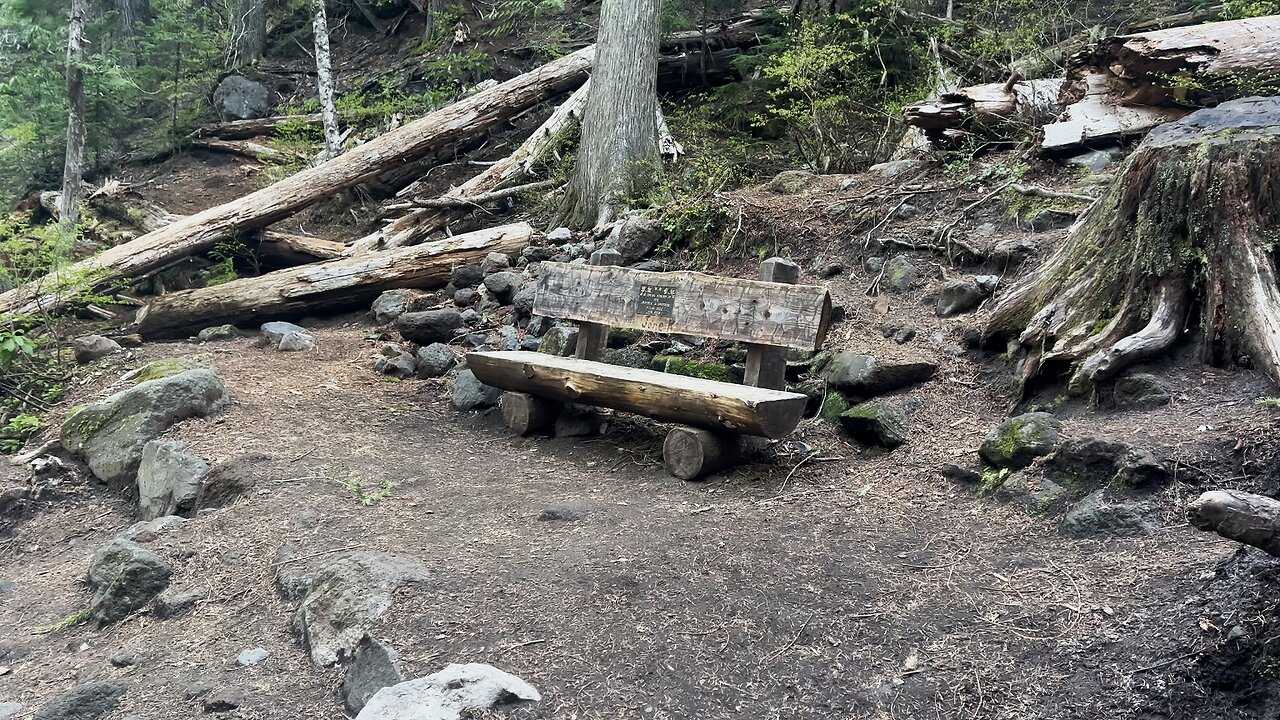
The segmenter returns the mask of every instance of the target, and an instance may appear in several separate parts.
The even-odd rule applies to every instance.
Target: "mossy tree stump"
[[[1124,165],[1101,199],[1090,208],[1039,272],[1027,278],[998,302],[986,331],[989,340],[1016,338],[1015,348],[1022,357],[1022,384],[1039,375],[1067,374],[1071,394],[1086,394],[1133,362],[1168,351],[1199,316],[1202,360],[1217,366],[1253,366],[1280,382],[1280,289],[1277,285],[1277,246],[1280,242],[1280,97],[1242,99],[1199,111],[1152,131]]]

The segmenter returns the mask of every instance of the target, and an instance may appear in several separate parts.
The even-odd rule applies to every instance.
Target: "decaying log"
[[[263,231],[258,238],[257,249],[259,258],[266,266],[276,268],[291,267],[341,257],[346,247],[342,242],[307,236],[273,231]]]
[[[313,114],[278,116],[256,119],[229,121],[202,126],[192,133],[194,139],[205,139],[214,138],[224,140],[240,140],[271,135],[282,127],[302,125],[312,125],[319,126],[322,122],[322,116],[318,113]]]
[[[1145,132],[1160,125],[1174,121],[1186,115],[1188,110],[1179,107],[1129,106],[1119,104],[1109,91],[1108,76],[1102,73],[1091,73],[1079,81],[1085,88],[1081,98],[1065,108],[1063,115],[1056,122],[1045,125],[1041,147],[1046,150],[1073,148],[1093,142],[1113,141]]]
[[[517,254],[531,242],[534,232],[528,224],[518,223],[456,236],[444,241],[353,258],[343,258],[236,280],[212,287],[177,292],[155,298],[137,315],[138,332],[149,338],[188,336],[209,325],[248,322],[266,317],[289,317],[314,312],[348,308],[368,302],[385,290],[397,288],[428,287],[446,284],[455,265],[476,261],[491,252]]]
[[[1081,395],[1137,359],[1158,354],[1170,348],[1190,325],[1202,331],[1201,360],[1214,365],[1250,365],[1280,382],[1280,288],[1273,245],[1280,221],[1280,98],[1247,98],[1204,109],[1153,130],[1126,161],[1101,198],[1085,212],[1041,270],[1020,282],[995,304],[986,332],[990,340],[1016,338],[1016,348],[1027,356],[1025,380],[1050,368],[1071,374],[1068,390]],[[1198,308],[1200,321],[1188,316]]]
[[[278,150],[269,146],[247,140],[196,139],[190,142],[191,147],[214,152],[220,152],[238,155],[263,162],[282,164],[299,160],[300,156]]]
[[[473,352],[467,356],[468,366],[480,381],[491,386],[527,393],[563,402],[573,402],[611,408],[708,429],[729,430],[770,438],[784,437],[794,429],[802,417],[807,398],[799,394],[740,385],[533,352]]]
[[[69,291],[82,286],[102,288],[124,278],[135,278],[202,251],[235,234],[264,227],[376,175],[386,169],[423,156],[458,139],[476,134],[554,95],[582,84],[594,58],[593,45],[436,111],[334,158],[237,200],[206,210],[0,295],[0,313],[32,314],[57,310],[75,294]]]
[[[412,200],[402,204],[387,206],[391,209],[421,208],[436,209],[474,209],[486,204],[508,199],[520,194],[552,189],[562,184],[559,180],[545,180],[524,185],[516,186],[468,197],[458,197],[444,196],[437,198]]]
[[[1234,490],[1207,491],[1187,506],[1188,521],[1198,529],[1216,533],[1225,538],[1256,547],[1274,556],[1280,557],[1280,502],[1270,497]]]
[[[683,147],[671,132],[660,106],[657,112],[657,129],[659,156],[671,162],[677,161],[685,152]]]
[[[904,108],[904,120],[907,125],[921,128],[926,134],[935,137],[945,130],[963,130],[1001,134],[1007,134],[1015,128],[1026,130],[1053,118],[1060,109],[1057,102],[1061,79],[1047,79],[1017,82],[1008,87],[1005,82],[967,87],[954,92],[943,93],[937,98],[910,105]]]

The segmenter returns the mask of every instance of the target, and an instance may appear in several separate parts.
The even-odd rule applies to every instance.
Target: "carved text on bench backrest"
[[[696,335],[743,342],[813,350],[820,348],[826,332],[832,305],[826,287],[796,285],[721,277],[688,271],[657,273],[618,267],[543,263],[533,312],[544,316],[670,333]]]

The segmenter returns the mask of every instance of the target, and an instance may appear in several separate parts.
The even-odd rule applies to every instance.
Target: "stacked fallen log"
[[[317,312],[341,310],[368,303],[383,291],[396,288],[444,286],[455,266],[472,263],[492,252],[516,255],[533,240],[534,229],[526,223],[516,223],[403,249],[327,261],[237,280],[215,286],[177,292],[155,298],[139,312],[136,320],[138,332],[148,338],[187,337],[204,327],[226,323],[242,323],[268,317],[288,317]]]
[[[1061,79],[1043,79],[1020,82],[987,84],[962,88],[954,92],[943,93],[936,98],[907,106],[904,110],[904,120],[908,126],[920,128],[936,146],[972,133],[1010,134],[1015,131],[1028,132],[1056,116],[1060,110],[1058,95]]]

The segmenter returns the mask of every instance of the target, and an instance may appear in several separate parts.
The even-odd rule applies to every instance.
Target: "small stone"
[[[49,701],[32,716],[32,720],[95,720],[108,714],[115,709],[127,689],[125,685],[117,681],[102,681],[79,686]]]
[[[908,220],[915,217],[919,214],[919,210],[915,205],[908,203],[902,203],[894,210],[892,214],[895,219],[904,220]]]
[[[875,275],[880,273],[884,264],[884,258],[879,256],[872,256],[865,259],[863,266],[865,271],[870,274]]]
[[[517,313],[517,317],[531,317],[536,297],[537,288],[535,283],[523,283],[513,297],[511,303]]]
[[[950,317],[977,308],[991,293],[973,277],[967,277],[947,281],[943,283],[938,292],[937,303],[937,314],[942,317]]]
[[[209,682],[203,681],[196,681],[183,687],[183,699],[188,701],[197,699],[205,696],[212,692],[215,686]]]
[[[526,327],[526,331],[529,335],[541,338],[552,326],[552,320],[543,316],[532,316]]]
[[[481,270],[487,275],[506,270],[511,267],[510,257],[506,254],[495,252],[489,252],[481,263]]]
[[[203,587],[198,587],[193,589],[181,592],[167,591],[156,597],[153,607],[153,614],[160,619],[166,619],[175,617],[184,613],[210,597],[209,591]]]
[[[465,265],[454,268],[451,273],[451,284],[458,288],[473,288],[479,285],[484,279],[484,273],[480,264],[475,264]]]
[[[1075,538],[1104,537],[1128,537],[1148,534],[1153,526],[1146,521],[1141,506],[1123,502],[1115,502],[1109,499],[1105,490],[1098,490],[1077,503],[1064,517],[1059,527],[1060,534]]]
[[[811,185],[818,178],[812,173],[805,170],[784,170],[776,175],[762,186],[765,190],[782,195],[792,195],[800,193]]]
[[[667,269],[667,265],[659,261],[651,260],[648,260],[636,263],[631,265],[632,269],[649,272],[665,272]]]
[[[403,682],[405,678],[399,664],[398,654],[391,648],[366,635],[357,646],[353,654],[353,660],[345,670],[340,690],[346,710],[353,715],[358,714],[375,694],[383,688],[393,686]]]
[[[405,378],[413,376],[417,371],[415,356],[405,351],[400,351],[392,355],[383,354],[374,359],[374,371],[397,378]]]
[[[242,336],[241,332],[234,325],[228,324],[215,326],[202,329],[197,335],[197,340],[202,343],[216,342],[236,339]]]
[[[467,308],[460,313],[460,317],[465,326],[471,327],[480,323],[484,318],[481,312],[478,311],[474,308]]]
[[[555,326],[548,331],[542,338],[538,350],[543,353],[565,357],[573,354],[576,348],[579,330],[575,327]]]
[[[99,335],[89,335],[76,338],[73,342],[73,350],[76,361],[82,364],[89,363],[118,352],[123,348],[115,341]]]
[[[908,291],[918,280],[919,272],[915,265],[902,255],[891,258],[884,266],[884,282],[886,289],[891,292],[900,294]]]
[[[585,519],[585,513],[578,509],[570,507],[555,507],[542,510],[536,519],[541,522],[575,522]]]
[[[507,270],[488,275],[484,280],[484,286],[498,303],[505,306],[511,304],[516,294],[524,282],[523,276],[518,273]]]
[[[486,408],[497,405],[503,392],[501,389],[485,385],[478,380],[470,369],[460,372],[454,382],[451,392],[451,403],[455,409],[462,411]]]
[[[573,237],[572,231],[570,229],[563,227],[558,227],[547,234],[547,240],[553,243],[560,244],[571,241]]]
[[[822,278],[832,278],[844,272],[845,267],[842,263],[836,262],[828,262],[820,269],[819,274]]]
[[[917,336],[918,332],[916,328],[895,322],[886,322],[881,324],[880,329],[883,336],[892,340],[898,344],[905,344],[913,339]]]
[[[228,712],[240,708],[247,700],[246,692],[242,689],[234,687],[224,687],[204,697],[203,706],[205,713],[215,713]]]
[[[145,605],[168,586],[171,569],[153,553],[128,540],[115,539],[94,554],[88,572],[88,583],[95,591],[89,605],[90,617],[102,625],[118,622]]]
[[[528,246],[522,252],[522,258],[526,259],[529,263],[541,262],[549,260],[557,253],[558,248],[554,246]],[[567,240],[572,238],[571,233],[563,239]]]
[[[469,288],[463,288],[456,291],[453,296],[455,305],[459,307],[468,307],[476,303],[480,298],[480,294],[475,289]]]
[[[456,351],[448,345],[441,343],[432,343],[432,344],[419,348],[416,354],[416,363],[418,376],[424,378],[431,378],[440,377],[446,374],[457,364],[458,360]]]
[[[952,481],[964,484],[974,485],[979,484],[982,480],[982,474],[976,470],[951,463],[947,463],[941,467],[941,471],[944,476]]]
[[[135,653],[127,650],[121,650],[113,655],[109,661],[112,666],[119,668],[128,667],[136,664],[137,659]]]
[[[1092,150],[1072,156],[1063,161],[1067,166],[1084,168],[1096,173],[1105,170],[1115,162],[1116,156],[1122,152],[1118,147],[1112,149],[1100,149]]]
[[[260,332],[265,344],[269,347],[278,348],[282,340],[288,335],[294,333],[306,335],[306,330],[300,326],[292,323],[276,321],[265,323],[260,327]]]
[[[314,348],[316,343],[313,337],[306,333],[300,333],[294,332],[286,335],[282,338],[277,348],[283,352],[300,352],[310,350]]]
[[[238,665],[246,667],[256,665],[264,661],[270,656],[269,652],[262,648],[245,649],[239,653],[236,661]]]
[[[1017,470],[1029,466],[1036,458],[1051,454],[1058,446],[1061,421],[1046,412],[1036,412],[1009,418],[988,433],[979,451],[980,456],[993,466]]]
[[[498,351],[514,351],[519,348],[520,340],[518,332],[514,327],[509,326],[505,326],[499,329]]]

